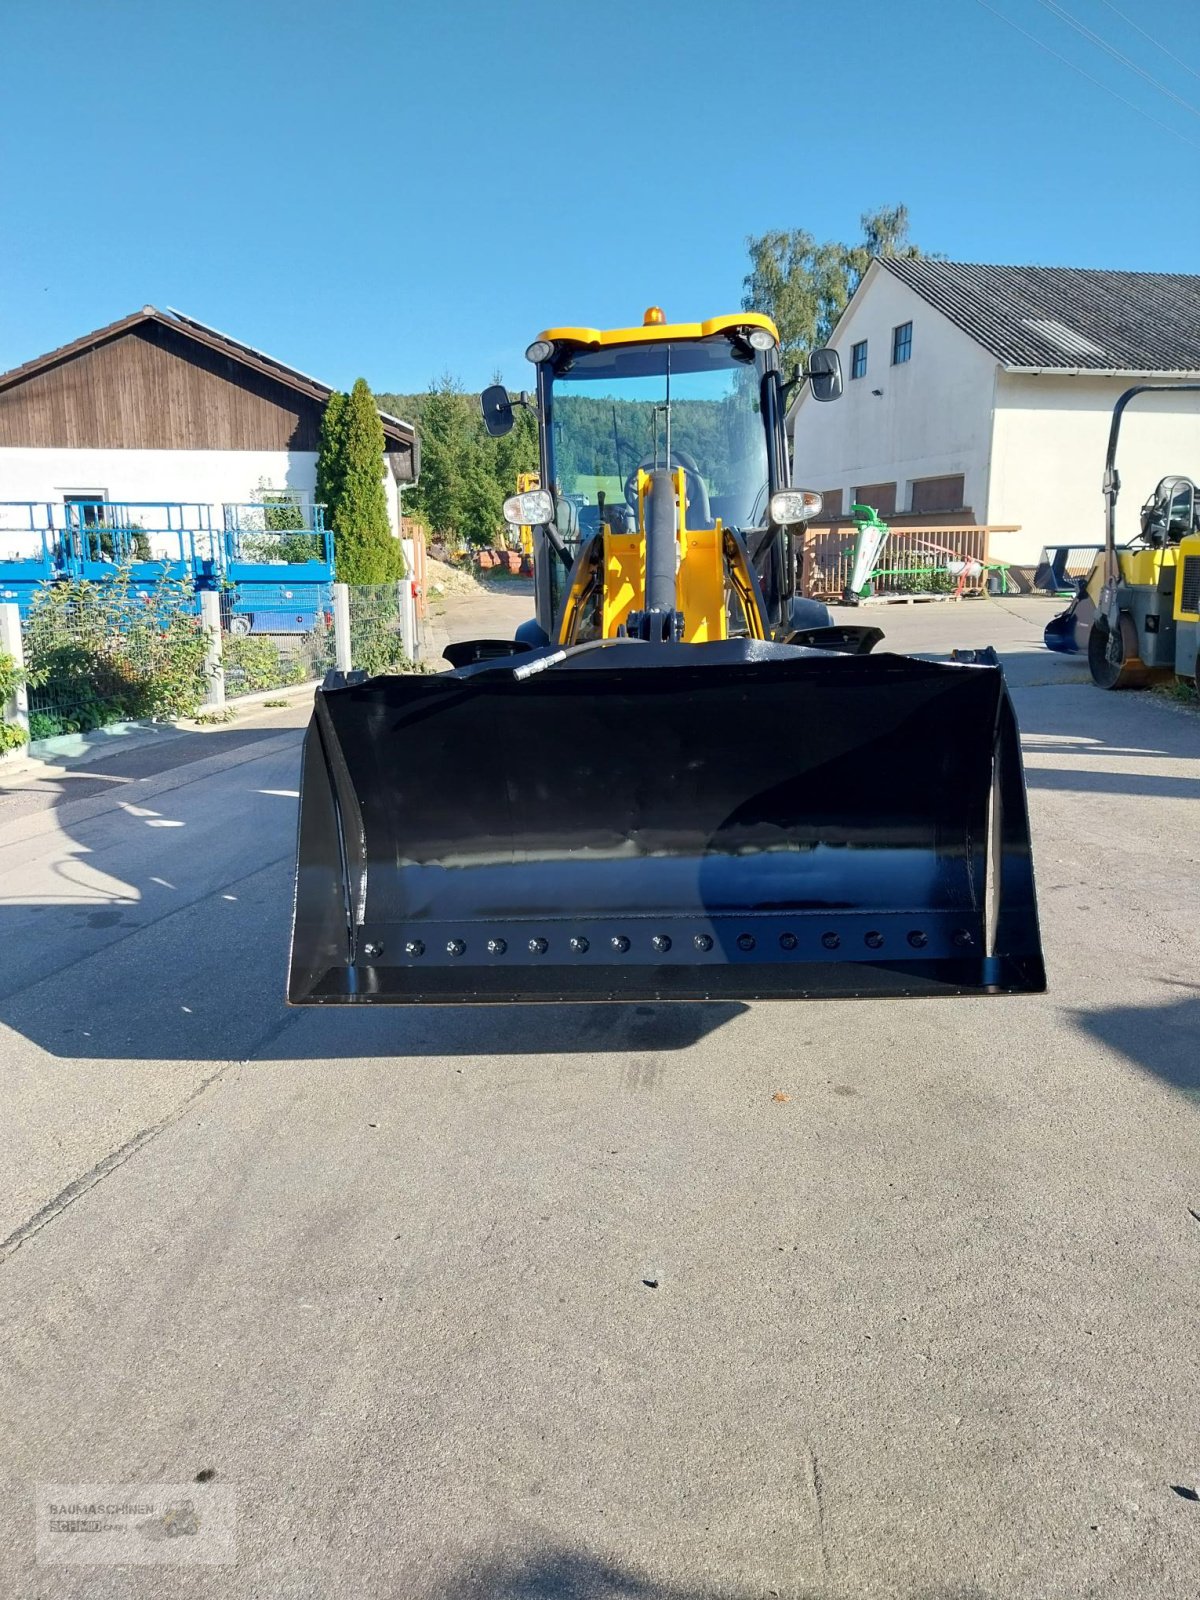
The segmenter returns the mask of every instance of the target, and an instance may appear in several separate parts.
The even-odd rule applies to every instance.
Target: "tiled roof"
[[[879,257],[880,266],[901,280],[1007,367],[1128,372],[1200,372],[1200,275],[1053,267],[989,265],[918,258]]]

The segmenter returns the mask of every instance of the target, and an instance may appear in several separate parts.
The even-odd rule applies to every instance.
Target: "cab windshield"
[[[637,469],[684,468],[689,527],[711,528],[719,517],[723,526],[744,530],[764,523],[768,493],[768,454],[760,400],[760,373],[752,348],[722,335],[712,338],[571,352],[559,357],[548,391],[547,452],[560,513],[568,503],[581,533],[594,532],[602,519],[614,530],[635,526]]]

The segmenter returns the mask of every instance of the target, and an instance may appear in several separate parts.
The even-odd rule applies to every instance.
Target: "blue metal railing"
[[[23,615],[27,613],[34,595],[41,586],[72,575],[73,571],[62,506],[44,502],[0,502],[0,603],[15,602]]]
[[[324,508],[292,497],[271,501],[227,504],[223,507],[224,523],[222,550],[225,565],[241,564],[247,567],[309,564],[315,562],[327,567],[332,567],[332,538],[324,523]]]
[[[66,562],[66,553],[60,529],[55,526],[53,505],[37,502],[0,502],[0,602],[15,601],[25,610],[37,586],[63,574]]]
[[[70,577],[101,583],[125,568],[137,590],[148,591],[165,576],[191,582],[194,590],[217,589],[222,593],[222,612],[236,632],[305,632],[330,605],[333,576],[333,535],[324,525],[324,507],[289,493],[256,501],[222,505],[222,528],[213,526],[213,507],[199,502],[123,502],[72,498],[62,502],[0,502],[0,601],[15,600],[24,615],[41,585]]]
[[[218,554],[211,523],[211,507],[200,503],[162,502],[120,502],[72,499],[62,507],[68,564],[73,575],[93,581],[105,581],[115,566],[126,565],[135,584],[152,584],[165,575],[180,580],[190,579],[196,588],[213,587],[219,580]]]

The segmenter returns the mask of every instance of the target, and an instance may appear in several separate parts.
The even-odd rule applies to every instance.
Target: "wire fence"
[[[286,688],[321,678],[339,662],[336,610],[331,589],[328,604],[295,619],[308,625],[294,626],[290,632],[246,632],[238,627],[239,615],[223,615],[222,648],[226,699],[266,690]],[[412,665],[405,646],[401,591],[396,583],[377,585],[346,586],[349,667],[372,675],[410,669]],[[267,614],[260,614],[268,627],[273,619]]]
[[[119,721],[172,717],[191,713],[203,702],[208,688],[207,659],[209,647],[189,586],[165,576],[150,589],[137,588],[123,572],[103,585],[74,580],[46,586],[37,593],[21,625],[22,643],[28,686],[30,736],[35,739],[91,730]]]
[[[4,607],[3,625],[23,661],[28,701],[28,735],[35,740],[91,731],[119,722],[169,719],[196,714],[205,706],[318,681],[339,664],[371,675],[414,670],[405,641],[415,637],[411,584],[338,587],[338,600],[330,586],[328,603],[294,616],[289,632],[248,632],[243,619],[217,591],[197,592],[189,582],[164,574],[152,585],[138,584],[128,568],[121,568],[104,584],[76,578],[39,586],[26,612],[12,602]],[[212,636],[220,626],[219,657]]]
[[[295,686],[318,676],[310,659],[313,634],[291,637],[254,636],[223,631],[221,652],[226,698],[231,700],[250,694]]]
[[[411,665],[404,645],[400,587],[395,583],[380,585],[348,586],[348,596],[351,669],[373,675],[401,670]]]
[[[226,698],[267,690],[290,687],[320,674],[313,657],[324,657],[324,637],[333,625],[333,584],[319,580],[299,581],[289,572],[268,579],[261,568],[253,580],[229,582],[220,593],[220,609]],[[237,531],[240,551],[258,541],[267,544],[294,539],[298,542],[326,539],[325,533],[258,533]],[[310,559],[297,553],[296,562]],[[267,563],[277,568],[284,563]]]

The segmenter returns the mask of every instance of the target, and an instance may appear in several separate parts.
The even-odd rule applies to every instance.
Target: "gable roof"
[[[1014,369],[1085,371],[1133,374],[1200,371],[1200,275],[1054,267],[993,265],[881,256],[877,263],[903,282],[1003,364]]]
[[[300,394],[324,404],[333,392],[330,386],[176,310],[161,311],[151,305],[0,374],[0,392],[148,323],[156,323],[269,377]],[[386,442],[411,447],[416,436],[413,425],[387,413],[379,411]]]

